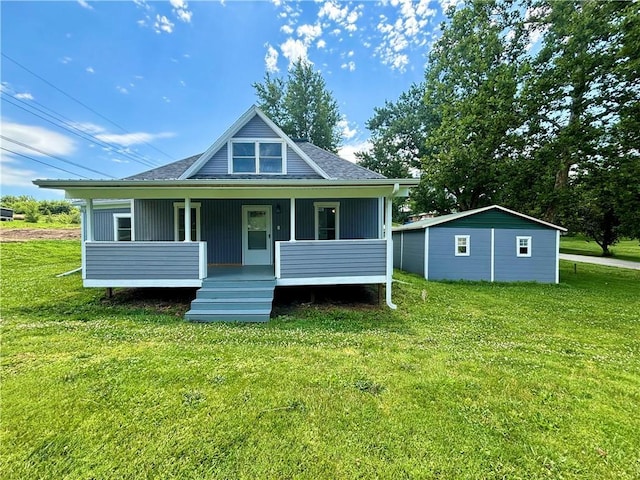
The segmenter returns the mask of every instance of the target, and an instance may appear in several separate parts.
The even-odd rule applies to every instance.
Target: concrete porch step
[[[242,298],[235,297],[229,298],[196,298],[191,303],[191,310],[222,310],[226,311],[237,310],[250,310],[271,309],[271,305],[273,300],[273,291],[269,297],[247,298],[246,297]]]
[[[186,320],[202,322],[266,322],[270,319],[271,307],[270,308],[254,310],[230,310],[226,311],[217,309],[213,310],[190,310],[185,315]]]
[[[220,299],[243,298],[273,298],[274,286],[254,287],[247,287],[243,286],[204,286],[197,291],[197,298],[208,299]]]

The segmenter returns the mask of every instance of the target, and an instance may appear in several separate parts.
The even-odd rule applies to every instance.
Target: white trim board
[[[314,277],[292,278],[280,278],[276,279],[276,286],[293,286],[316,285],[329,285],[352,284],[370,284],[385,283],[387,280],[385,275],[376,275],[374,276],[353,276],[331,277]]]

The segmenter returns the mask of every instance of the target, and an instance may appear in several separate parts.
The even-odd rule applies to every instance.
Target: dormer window
[[[286,150],[282,141],[276,140],[258,140],[239,139],[230,141],[229,173],[238,174],[244,173],[253,174],[281,174],[285,173],[286,159],[284,153]]]

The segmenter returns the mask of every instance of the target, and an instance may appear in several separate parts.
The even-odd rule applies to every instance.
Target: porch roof
[[[339,180],[331,179],[250,179],[225,178],[219,179],[155,180],[60,180],[39,179],[32,182],[38,187],[65,190],[67,198],[90,199],[183,198],[307,198],[355,198],[389,196],[407,196],[409,188],[417,186],[420,179],[390,179],[386,178]]]

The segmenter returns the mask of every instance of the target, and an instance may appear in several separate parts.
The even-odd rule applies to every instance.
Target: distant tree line
[[[498,204],[562,225],[596,240],[605,255],[620,236],[640,238],[640,22],[638,2],[564,1],[469,1],[459,8],[449,8],[441,36],[430,49],[424,81],[411,87],[396,100],[376,109],[367,124],[372,136],[373,150],[358,154],[360,164],[390,177],[404,177],[416,172],[423,181],[411,196],[411,209],[442,214]]]
[[[80,223],[80,213],[79,209],[66,200],[37,200],[30,196],[24,195],[16,196],[10,195],[0,196],[0,204],[4,207],[12,209],[15,214],[24,215],[25,221],[36,224],[43,216],[46,221],[56,221],[62,223]]]

